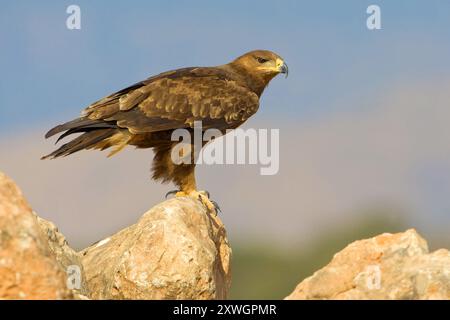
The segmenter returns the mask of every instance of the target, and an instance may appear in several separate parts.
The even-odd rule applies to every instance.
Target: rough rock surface
[[[230,282],[230,257],[231,253],[223,224],[218,217],[210,213],[198,202],[188,198],[171,199],[155,207],[144,215],[137,223],[79,253],[70,248],[66,240],[54,224],[37,216],[29,206],[16,185],[0,171],[0,299],[201,299],[226,298],[229,290]]]
[[[57,261],[54,253],[51,249],[45,234],[41,229],[39,222],[18,188],[7,176],[0,172],[0,299],[68,299],[73,298],[73,293],[66,286],[66,274]]]
[[[227,299],[230,282],[230,260],[231,250],[228,243],[224,226],[218,217],[208,212],[199,202],[189,198],[178,198],[168,200],[156,206],[142,216],[137,223],[95,244],[81,252],[91,298],[96,299]]]
[[[66,272],[66,278],[74,294],[76,299],[86,299],[89,295],[83,267],[80,255],[68,245],[68,243],[64,236],[59,231],[57,227],[51,222],[39,217],[35,214],[37,220],[42,231],[46,237],[50,248],[54,255],[56,260],[60,266],[60,268]],[[73,278],[76,274],[80,275],[77,279]]]
[[[293,292],[285,299],[450,299],[450,251],[442,249],[429,253],[427,242],[412,229],[403,233],[393,234],[383,234],[373,238],[354,242],[335,255],[329,264],[300,283]]]

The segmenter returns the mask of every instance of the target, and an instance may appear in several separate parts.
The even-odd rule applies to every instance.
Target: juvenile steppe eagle
[[[288,67],[280,56],[270,51],[256,50],[244,54],[228,64],[212,67],[191,67],[165,72],[137,83],[110,95],[90,105],[83,110],[80,117],[55,127],[46,134],[46,138],[62,132],[58,140],[76,133],[83,133],[42,159],[66,156],[84,149],[112,149],[111,155],[121,150],[127,145],[132,145],[138,148],[154,148],[154,157],[152,167],[153,179],[165,182],[172,182],[179,188],[174,196],[189,196],[198,199],[210,210],[217,210],[217,204],[209,198],[209,193],[197,190],[195,176],[195,163],[175,164],[171,158],[172,149],[178,142],[171,139],[172,132],[176,129],[184,128],[193,132],[194,121],[201,121],[203,131],[214,127],[224,133],[228,129],[236,129],[258,110],[260,97],[270,81],[279,73],[288,74]]]

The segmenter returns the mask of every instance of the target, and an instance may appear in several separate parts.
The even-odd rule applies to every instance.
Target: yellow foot
[[[188,193],[181,191],[176,192],[175,195],[177,197],[184,197],[188,196],[200,201],[208,210],[216,212],[220,210],[219,206],[213,201],[209,199],[209,193],[206,191],[197,191],[195,190]]]

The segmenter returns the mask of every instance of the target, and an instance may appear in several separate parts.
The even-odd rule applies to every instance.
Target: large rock
[[[137,223],[95,244],[81,252],[91,298],[96,299],[227,299],[230,282],[230,249],[223,224],[217,216],[208,212],[199,202],[189,198],[176,198],[163,202],[144,214]]]
[[[0,299],[181,299],[222,299],[227,297],[230,284],[230,252],[224,227],[219,218],[207,211],[199,202],[189,198],[178,198],[167,201],[157,206],[148,212],[135,224],[79,253],[70,248],[66,240],[54,224],[37,216],[29,206],[16,185],[0,172]]]
[[[383,234],[370,239],[357,241],[351,244],[335,255],[328,265],[300,283],[293,292],[285,299],[450,299],[450,251],[442,249],[429,254],[427,242],[413,230],[409,230],[403,233],[393,234]]]
[[[69,299],[74,297],[72,291],[66,286],[66,272],[58,261],[54,252],[51,248],[46,234],[41,228],[40,223],[18,188],[10,179],[0,172],[0,299]]]

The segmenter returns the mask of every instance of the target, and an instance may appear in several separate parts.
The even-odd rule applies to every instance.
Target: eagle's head
[[[250,74],[261,77],[268,82],[274,77],[280,73],[288,75],[288,66],[281,57],[273,52],[266,50],[254,50],[243,55],[239,57],[232,62],[234,65],[244,69]]]

